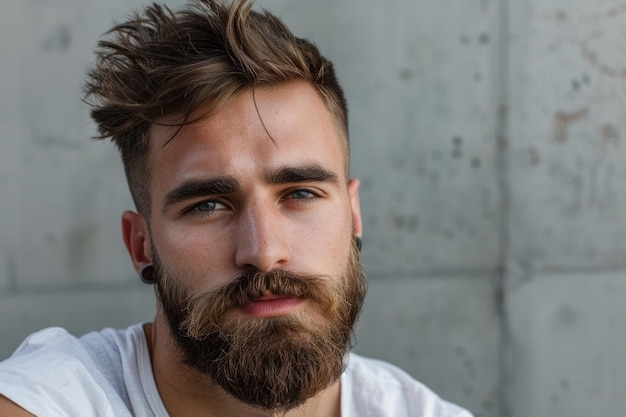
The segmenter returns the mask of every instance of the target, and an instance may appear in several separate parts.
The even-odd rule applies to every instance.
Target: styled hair
[[[138,212],[150,218],[149,167],[149,134],[151,126],[173,116],[180,126],[198,120],[196,111],[203,109],[202,117],[209,116],[220,109],[242,90],[277,85],[296,80],[311,82],[323,98],[345,140],[347,171],[348,137],[347,104],[332,65],[311,42],[293,35],[279,19],[265,10],[261,12],[253,11],[250,0],[235,0],[230,5],[216,0],[191,0],[184,9],[173,12],[166,6],[153,4],[129,16],[127,20],[114,26],[97,45],[95,65],[88,71],[85,85],[86,101],[92,106],[91,115],[96,123],[100,139],[110,138],[120,151],[129,187]]]

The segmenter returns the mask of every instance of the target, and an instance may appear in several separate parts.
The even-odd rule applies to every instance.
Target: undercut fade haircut
[[[88,72],[85,87],[86,101],[92,106],[91,115],[96,123],[100,139],[110,138],[120,151],[129,187],[137,210],[149,220],[151,212],[149,185],[149,131],[153,124],[166,124],[163,120],[178,120],[173,126],[180,126],[214,114],[244,89],[276,86],[290,81],[305,80],[315,87],[327,105],[345,143],[346,172],[348,163],[348,122],[346,101],[331,62],[321,55],[316,46],[307,40],[294,36],[279,19],[265,10],[261,12],[253,11],[250,0],[235,0],[231,5],[218,0],[191,0],[184,9],[173,12],[164,5],[153,4],[129,16],[127,20],[114,26],[97,45],[95,63]]]

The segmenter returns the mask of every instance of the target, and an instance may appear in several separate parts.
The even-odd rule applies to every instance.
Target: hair
[[[346,101],[331,62],[321,55],[316,46],[307,40],[294,36],[280,19],[265,10],[254,12],[250,0],[235,0],[229,6],[218,0],[191,0],[184,9],[173,12],[165,5],[151,4],[140,13],[136,12],[107,32],[107,38],[98,42],[95,65],[88,71],[85,85],[86,101],[92,106],[91,115],[96,123],[99,135],[95,139],[110,138],[119,149],[132,196],[138,211],[146,217],[150,218],[149,165],[149,135],[152,124],[164,124],[165,119],[175,118],[179,127],[215,113],[244,89],[276,86],[290,81],[303,80],[312,84],[324,100],[345,141],[346,171],[348,163],[348,122]],[[204,111],[200,117],[196,113],[200,108]]]

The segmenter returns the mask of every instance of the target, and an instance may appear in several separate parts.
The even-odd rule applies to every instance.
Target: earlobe
[[[362,237],[363,232],[362,227],[362,220],[360,208],[359,191],[360,180],[354,178],[349,181],[348,185],[348,189],[350,200],[352,214],[353,226],[353,230],[356,237]]]
[[[139,274],[144,265],[152,261],[152,251],[146,219],[139,214],[132,211],[125,211],[122,216],[122,230],[124,242],[136,270]]]

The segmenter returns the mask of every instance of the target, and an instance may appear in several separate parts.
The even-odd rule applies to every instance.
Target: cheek
[[[302,234],[302,238],[299,247],[300,256],[306,259],[306,268],[312,271],[327,269],[325,272],[338,273],[344,270],[346,261],[349,255],[352,236],[352,229],[351,216],[346,216],[342,213],[338,213],[334,216],[328,215],[321,221],[316,223],[306,234]]]
[[[185,279],[190,284],[196,284],[202,286],[214,286],[226,283],[234,273],[227,264],[230,242],[220,237],[203,230],[198,226],[191,228],[174,228],[170,229],[164,228],[154,235],[154,243],[163,264],[178,275],[180,279]]]

